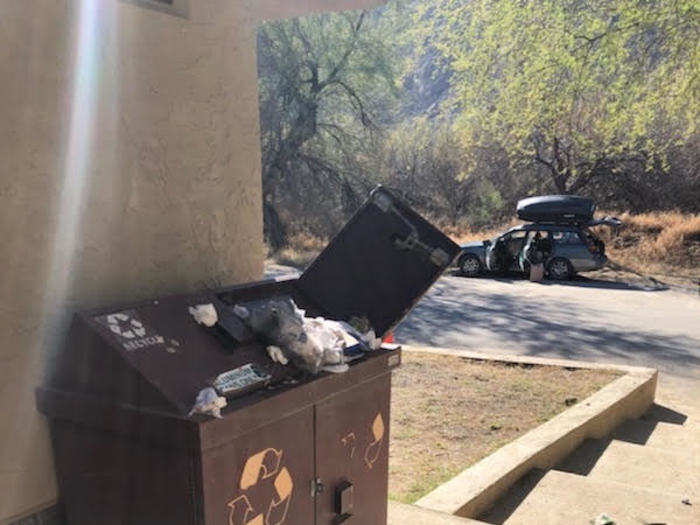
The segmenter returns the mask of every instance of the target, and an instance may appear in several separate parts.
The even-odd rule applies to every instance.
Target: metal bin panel
[[[263,427],[254,428],[225,445],[204,451],[202,459],[203,492],[206,525],[311,525],[314,521],[314,507],[310,489],[314,474],[313,423],[314,419],[313,406],[303,409]]]
[[[332,525],[345,522],[367,525],[386,525],[388,489],[388,465],[390,398],[390,382],[391,374],[387,373],[327,398],[316,406],[316,459],[317,476],[326,488],[317,498],[317,525]],[[345,517],[339,514],[340,492],[348,483],[352,485],[352,514]]]
[[[178,525],[198,525],[202,523],[197,497],[199,493],[198,456],[195,451],[158,446],[152,443],[59,419],[50,421],[61,497],[66,511],[67,522],[72,525],[151,525],[159,523]]]

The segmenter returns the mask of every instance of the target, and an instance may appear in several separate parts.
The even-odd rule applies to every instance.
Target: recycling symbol
[[[383,420],[381,413],[377,413],[372,425],[371,430],[372,438],[365,451],[364,457],[365,463],[370,470],[378,459],[384,437],[385,429]]]
[[[127,339],[132,339],[136,337],[144,337],[146,333],[146,329],[139,320],[124,313],[115,313],[107,316],[107,324],[110,330],[117,335]]]
[[[272,448],[267,448],[251,456],[247,459],[242,472],[239,484],[241,494],[227,504],[229,511],[229,525],[280,525],[285,522],[290,505],[293,488],[293,480],[287,468],[282,465],[283,451]],[[256,494],[265,493],[271,493],[269,499],[262,504],[251,505],[251,491],[256,491]]]

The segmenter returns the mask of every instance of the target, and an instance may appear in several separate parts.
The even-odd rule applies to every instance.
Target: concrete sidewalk
[[[640,418],[626,421],[607,438],[586,441],[559,465],[549,470],[532,470],[517,483],[494,505],[493,509],[473,521],[445,515],[433,516],[429,523],[553,524],[570,523],[588,523],[604,513],[619,525],[629,523],[663,523],[700,524],[700,383],[664,375],[659,382],[655,404]],[[424,510],[413,506],[391,504],[388,525],[402,525],[428,523]]]
[[[628,421],[616,429],[609,438],[587,441],[557,467],[548,471],[533,470],[509,491],[488,514],[480,516],[480,520],[495,524],[530,524],[587,523],[604,513],[617,524],[634,523],[700,524],[700,400],[697,383],[681,381],[667,376],[661,379],[655,403],[641,418]]]

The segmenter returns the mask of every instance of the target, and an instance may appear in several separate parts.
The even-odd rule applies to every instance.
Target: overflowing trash
[[[265,345],[266,353],[272,362],[285,366],[291,362],[296,368],[312,374],[321,372],[342,373],[349,369],[349,362],[362,356],[365,352],[378,349],[383,341],[377,336],[366,318],[352,318],[351,323],[326,319],[322,317],[307,317],[305,310],[299,308],[289,296],[282,296],[263,299],[237,304],[232,307],[227,305],[201,304],[189,307],[188,311],[197,323],[214,330],[219,327],[234,338],[246,338],[242,331],[249,331],[252,337]],[[206,414],[221,418],[220,411],[226,404],[226,397],[240,394],[269,381],[270,377],[265,371],[248,364],[220,375],[209,386],[200,391],[190,414]]]
[[[235,305],[233,311],[266,347],[269,357],[275,362],[285,365],[290,361],[297,367],[314,374],[323,371],[341,373],[348,370],[348,362],[354,355],[346,355],[346,350],[359,345],[366,350],[372,350],[381,346],[381,340],[376,337],[373,330],[362,333],[348,323],[326,319],[322,317],[306,317],[306,312],[298,307],[290,297],[274,297]]]
[[[208,387],[201,390],[198,394],[194,405],[187,416],[191,416],[197,414],[211,415],[217,418],[221,418],[221,409],[227,405],[227,401],[225,397],[220,397],[217,393],[215,389],[211,387]]]
[[[461,249],[445,235],[384,188],[377,187],[361,208],[321,253],[298,278],[264,282],[258,285],[238,286],[196,295],[188,299],[186,308],[193,322],[187,323],[186,330],[198,330],[198,336],[183,342],[180,357],[195,352],[191,359],[199,359],[193,343],[208,350],[201,354],[202,362],[188,372],[169,377],[173,394],[187,410],[200,389],[210,387],[229,402],[224,417],[237,410],[240,403],[253,403],[259,397],[285,392],[291,384],[302,385],[314,380],[313,376],[324,373],[342,374],[346,372],[356,380],[363,363],[374,358],[383,341],[415,305],[418,300],[450,265]],[[214,402],[213,393],[211,398],[198,399],[195,411],[201,411]],[[191,385],[184,401],[179,399],[181,382]],[[397,348],[383,347],[379,353],[391,352]],[[391,366],[400,364],[394,357]]]
[[[202,304],[189,307],[189,311],[190,313],[198,323],[210,327],[214,326],[218,320],[218,316],[214,305],[209,303],[210,304]]]
[[[190,521],[190,516],[235,525],[331,522],[375,523],[386,515],[389,444],[391,372],[402,363],[400,348],[384,346],[373,352],[444,272],[460,247],[387,191],[379,187],[300,277],[230,285],[79,312],[73,318],[67,342],[56,347],[56,362],[36,393],[38,409],[49,417],[59,479],[70,480],[61,487],[67,517],[72,521],[120,523],[139,525]],[[120,480],[143,480],[137,486]],[[109,481],[96,486],[95,477]]]

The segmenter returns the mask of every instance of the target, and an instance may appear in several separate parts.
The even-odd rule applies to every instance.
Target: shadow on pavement
[[[596,288],[611,289],[615,290],[658,291],[669,290],[668,286],[658,281],[653,284],[645,285],[638,283],[633,283],[621,281],[612,281],[600,279],[594,279],[581,276],[576,276],[572,281],[545,281],[540,284],[551,285],[555,284],[559,285],[577,287]]]
[[[479,340],[492,340],[491,348],[498,347],[507,352],[516,347],[518,354],[614,362],[644,366],[663,366],[664,370],[686,377],[700,366],[700,358],[689,350],[697,347],[697,340],[683,335],[666,335],[644,330],[634,331],[606,323],[605,318],[596,310],[579,305],[574,308],[540,299],[536,296],[516,296],[505,293],[471,289],[465,293],[457,293],[448,279],[435,284],[433,289],[416,307],[396,331],[396,338],[400,342],[459,348],[464,347],[475,348],[469,343],[470,335]]]
[[[661,291],[668,290],[669,286],[657,280],[649,284],[634,283],[616,280],[609,280],[585,277],[577,274],[571,281],[562,281],[546,279],[540,282],[539,285],[548,286],[556,285],[577,287],[640,291]],[[510,284],[526,280],[525,276],[515,273],[511,273],[504,275],[484,275],[470,278],[462,276],[457,270],[448,274],[457,277],[468,279],[491,280]]]
[[[478,520],[489,524],[500,525],[506,521],[537,485],[545,475],[547,471],[535,468],[519,479],[494,505],[491,509],[482,515],[478,516]]]

